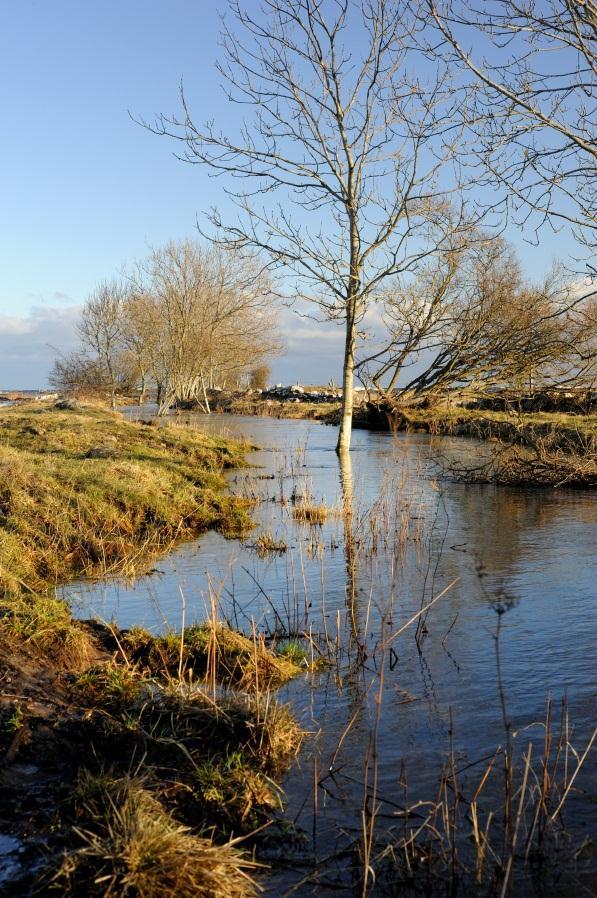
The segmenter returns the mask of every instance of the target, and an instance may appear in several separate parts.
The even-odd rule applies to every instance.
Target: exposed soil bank
[[[215,622],[158,639],[143,631],[118,632],[114,627],[74,621],[66,604],[53,596],[53,586],[74,577],[136,572],[151,554],[165,551],[175,541],[214,527],[226,534],[240,534],[250,525],[246,502],[224,494],[223,468],[242,463],[243,446],[177,428],[131,424],[99,408],[38,406],[3,410],[0,417],[0,824],[5,843],[0,863],[0,891],[10,895],[33,894],[245,897],[255,893],[255,866],[248,850],[231,839],[268,821],[280,806],[280,791],[274,783],[298,751],[302,734],[286,707],[278,705],[269,692],[301,670],[292,660]]]
[[[286,707],[274,702],[266,688],[299,673],[300,668],[286,658],[222,626],[165,640],[74,621],[87,650],[85,662],[57,652],[46,654],[15,638],[6,624],[0,649],[3,686],[0,702],[0,752],[3,760],[0,781],[0,829],[20,846],[12,874],[4,884],[9,894],[129,895],[242,896],[254,894],[253,864],[248,845],[236,845],[232,839],[269,821],[281,807],[281,793],[274,783],[297,753],[303,735]],[[212,690],[200,685],[213,660]],[[242,670],[244,692],[233,689]],[[172,869],[171,852],[177,853],[178,869]],[[159,840],[153,827],[160,821]]]

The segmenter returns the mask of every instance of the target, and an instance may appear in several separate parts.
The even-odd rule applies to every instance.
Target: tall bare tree
[[[268,279],[255,261],[233,252],[200,245],[188,240],[155,249],[147,259],[139,263],[132,278],[140,309],[132,329],[158,387],[158,407],[162,414],[174,403],[198,401],[209,411],[207,392],[209,387],[223,385],[227,376],[234,376],[276,354],[280,347],[275,328],[276,321]]]
[[[484,3],[473,0],[422,0],[425,18],[436,25],[438,38],[433,49],[434,55],[453,64],[468,76],[463,115],[477,137],[475,150],[491,185],[503,186],[509,202],[524,223],[532,221],[537,229],[548,219],[552,225],[570,224],[578,237],[594,250],[597,233],[597,8],[595,0],[494,0]]]
[[[230,11],[237,33],[223,20],[223,57],[218,66],[227,99],[248,113],[235,133],[225,134],[213,124],[197,125],[182,90],[182,115],[141,122],[153,132],[174,138],[182,144],[180,157],[227,177],[226,191],[241,213],[227,221],[216,209],[209,217],[216,239],[226,245],[264,254],[270,269],[280,269],[287,292],[316,304],[316,314],[341,322],[345,331],[342,420],[337,448],[340,453],[350,448],[354,373],[359,324],[369,304],[400,273],[415,268],[420,261],[441,247],[445,238],[437,224],[443,220],[453,174],[457,132],[454,125],[455,102],[445,67],[426,65],[416,49],[418,22],[407,0],[262,0],[259,6],[229,0]]]
[[[78,328],[79,334],[86,349],[91,351],[95,355],[104,375],[110,395],[112,409],[116,407],[116,397],[118,382],[118,360],[123,351],[124,323],[124,311],[129,292],[128,287],[123,281],[114,280],[102,283],[90,296],[84,306]]]
[[[155,343],[155,328],[160,325],[155,319],[152,298],[141,291],[131,289],[124,304],[123,313],[123,342],[130,357],[130,366],[137,376],[139,384],[139,401],[142,406],[146,398],[149,379],[155,369],[153,351]]]

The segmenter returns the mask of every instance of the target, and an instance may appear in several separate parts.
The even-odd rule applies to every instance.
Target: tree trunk
[[[206,386],[204,377],[202,375],[201,380],[206,414],[211,414],[211,411],[207,394]]]
[[[353,394],[356,339],[356,320],[354,304],[354,300],[350,300],[347,310],[346,335],[343,370],[342,416],[336,451],[340,456],[350,450],[353,412]]]
[[[146,378],[145,373],[141,373],[141,386],[139,400],[139,404],[142,405],[145,403],[146,397]]]
[[[107,363],[107,368],[110,381],[110,393],[111,409],[114,411],[116,408],[116,383],[113,369],[111,361],[108,354]]]

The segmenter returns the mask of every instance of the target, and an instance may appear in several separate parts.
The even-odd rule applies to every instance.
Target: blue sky
[[[44,386],[54,347],[67,349],[74,345],[73,325],[80,305],[99,280],[113,275],[126,263],[145,253],[147,246],[193,234],[196,219],[214,203],[226,209],[220,181],[209,178],[204,169],[175,160],[170,142],[153,136],[131,121],[129,111],[144,117],[178,110],[178,84],[183,77],[197,121],[213,118],[224,128],[238,121],[238,108],[230,108],[220,92],[214,64],[218,51],[219,12],[225,8],[224,0],[139,0],[88,2],[69,0],[0,0],[0,388]],[[339,377],[341,334],[284,312],[283,320],[288,342],[288,355],[274,364],[274,380],[289,382],[308,369],[310,381]],[[564,237],[544,234],[540,249],[529,247],[515,234],[522,258],[531,274],[542,272],[557,252],[565,257],[571,248]]]

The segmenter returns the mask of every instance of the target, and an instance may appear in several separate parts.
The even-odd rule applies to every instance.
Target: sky
[[[239,110],[225,101],[214,64],[218,54],[219,13],[225,9],[225,0],[107,0],[86,3],[79,0],[0,0],[0,389],[44,389],[53,357],[76,346],[75,325],[81,304],[99,281],[117,274],[124,265],[145,254],[148,247],[195,234],[196,223],[213,204],[227,211],[221,180],[210,178],[205,169],[176,160],[171,142],[150,134],[130,118],[178,112],[178,87],[183,78],[196,120],[214,119],[224,129],[237,123]],[[288,352],[273,364],[273,381],[289,383],[302,378],[314,383],[340,379],[342,336],[338,328],[283,312],[282,317]],[[528,245],[516,233],[520,254],[530,274],[540,274],[557,254],[567,255],[566,237],[544,234],[539,249]],[[247,0],[255,9],[259,0]]]

